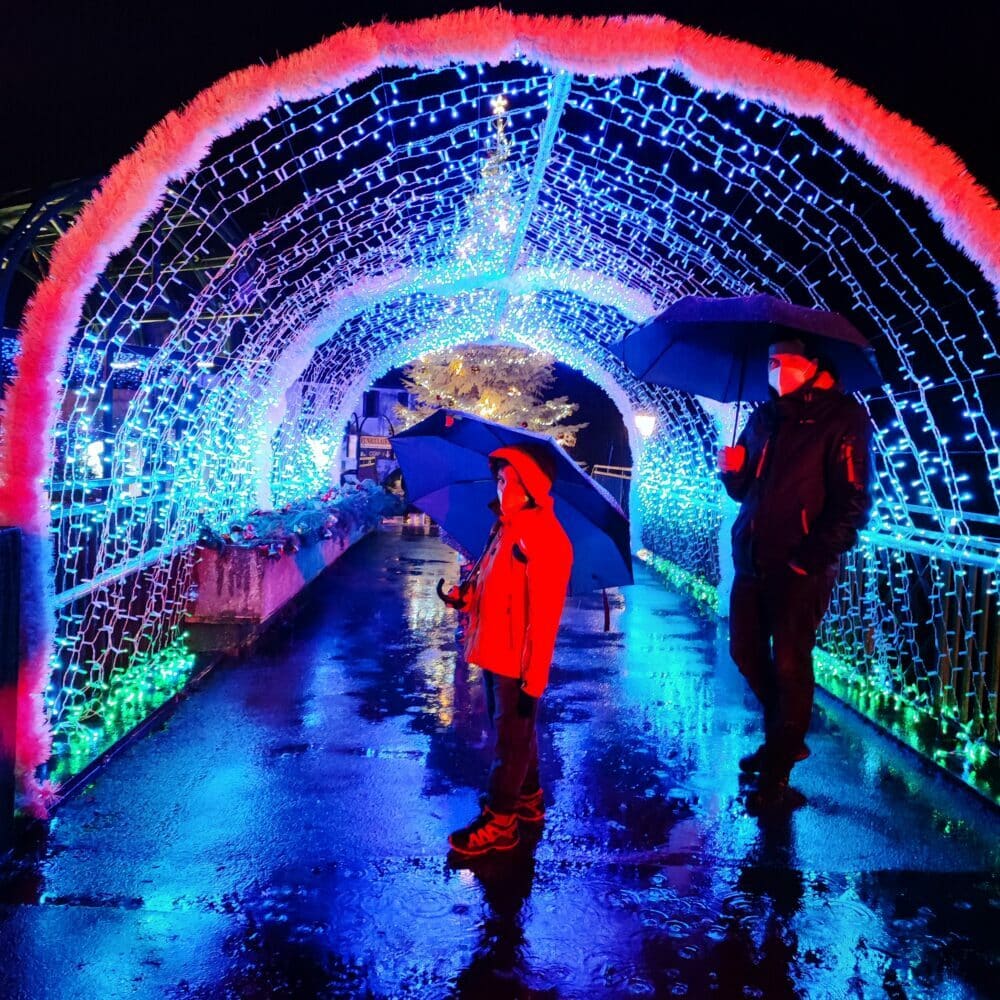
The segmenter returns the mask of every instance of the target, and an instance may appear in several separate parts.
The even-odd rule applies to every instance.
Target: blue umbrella
[[[616,501],[575,463],[569,454],[548,436],[491,422],[461,411],[441,409],[391,439],[400,465],[408,499],[471,553],[478,553],[485,545],[496,516],[490,505],[496,498],[496,482],[489,465],[488,455],[498,448],[530,443],[547,451],[555,464],[556,473],[553,485],[554,512],[573,544],[574,559],[569,591],[575,593],[633,583],[628,519]]]
[[[883,384],[871,344],[848,320],[836,313],[797,306],[763,293],[746,297],[711,298],[689,296],[672,303],[666,310],[628,333],[611,351],[641,380],[726,402],[759,401],[768,399],[768,346],[777,339],[803,337],[831,364],[844,391],[851,392]]]

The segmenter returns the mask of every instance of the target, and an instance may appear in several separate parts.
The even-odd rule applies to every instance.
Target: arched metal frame
[[[158,607],[138,615],[144,653],[162,647],[178,632],[186,577],[167,556],[185,550],[199,516],[227,519],[278,488],[301,494],[318,482],[294,460],[302,436],[286,419],[286,394],[311,364],[342,391],[330,425],[335,436],[356,391],[385,369],[435,346],[496,338],[555,350],[614,393],[622,410],[653,409],[660,423],[647,448],[633,437],[648,542],[682,570],[711,581],[721,503],[708,464],[716,429],[706,411],[679,395],[639,385],[612,360],[606,346],[636,320],[684,293],[737,294],[766,289],[804,303],[850,310],[872,336],[892,377],[887,391],[867,398],[878,429],[880,511],[875,530],[919,532],[920,509],[974,552],[991,550],[965,513],[996,517],[998,452],[993,420],[978,386],[998,372],[990,283],[953,248],[930,212],[990,280],[998,275],[998,208],[971,181],[956,176],[952,154],[825,70],[653,18],[622,22],[609,54],[605,25],[478,11],[410,25],[352,29],[295,58],[226,78],[172,117],[116,168],[53,256],[52,271],[25,317],[20,376],[10,395],[0,471],[8,486],[0,514],[29,531],[29,596],[47,589],[49,505],[58,506],[56,603],[36,602],[29,617],[29,673],[44,687],[51,635],[60,643],[62,671],[107,674],[89,629],[97,591],[108,622],[135,619],[134,590],[121,582],[141,570]],[[106,439],[95,439],[95,415],[114,406],[113,366],[139,372]],[[228,250],[194,289],[175,275],[210,254],[221,239]],[[500,119],[513,137],[502,170],[484,170]],[[44,386],[65,356],[68,363],[59,413]],[[96,444],[110,446],[109,475],[86,475]],[[137,335],[146,321],[163,326],[155,350],[139,350]],[[48,749],[38,732],[22,756],[27,773]],[[198,221],[177,241],[176,211]],[[88,501],[93,479],[107,480],[97,503]],[[79,557],[84,533],[97,539],[88,558]],[[38,487],[46,454],[51,462],[47,492]],[[512,104],[500,112],[487,103],[502,93]],[[105,277],[115,254],[129,263]]]

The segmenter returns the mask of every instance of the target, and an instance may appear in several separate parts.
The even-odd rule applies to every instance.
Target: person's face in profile
[[[522,481],[514,468],[509,465],[504,465],[499,471],[497,478],[497,494],[502,513],[509,514],[515,512],[525,507],[530,500]]]

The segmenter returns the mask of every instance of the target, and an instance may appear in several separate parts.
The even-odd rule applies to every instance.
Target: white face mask
[[[795,355],[776,355],[773,357],[779,361],[778,365],[774,367],[769,367],[768,376],[769,385],[776,391],[779,396],[784,396],[799,389],[815,372],[815,363],[805,358]]]

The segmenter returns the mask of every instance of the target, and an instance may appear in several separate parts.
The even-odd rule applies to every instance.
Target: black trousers
[[[755,575],[737,573],[731,593],[730,608],[730,652],[738,667],[762,705],[765,741],[776,770],[790,769],[803,742],[810,722],[815,686],[812,654],[818,627],[829,606],[836,577],[836,571],[800,576],[785,566]]]
[[[484,677],[487,688],[487,704],[492,706],[495,731],[494,757],[489,780],[488,804],[493,811],[503,814],[513,814],[518,798],[523,794],[531,794],[540,788],[536,723],[538,700],[533,699],[519,712],[520,680],[484,671]]]

